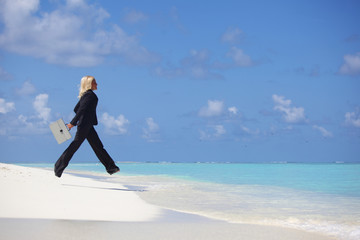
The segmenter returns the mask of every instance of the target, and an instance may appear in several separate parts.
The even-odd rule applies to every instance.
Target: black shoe
[[[61,178],[61,175],[63,174],[55,173],[55,176],[59,178]]]
[[[107,172],[111,175],[120,171],[121,170],[117,167],[115,168],[109,169]]]

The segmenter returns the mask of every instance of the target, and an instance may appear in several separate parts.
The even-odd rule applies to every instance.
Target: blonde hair
[[[84,76],[81,80],[80,89],[78,98],[80,99],[86,91],[87,91],[92,88],[92,82],[96,79],[92,76]]]

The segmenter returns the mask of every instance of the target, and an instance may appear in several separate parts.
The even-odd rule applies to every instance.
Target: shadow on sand
[[[131,185],[129,189],[121,188],[102,187],[87,186],[71,184],[63,184],[61,185],[65,186],[77,187],[84,188],[98,189],[109,190],[123,191],[138,192],[144,192],[148,190],[141,189],[137,189],[137,187],[136,186],[132,187]]]

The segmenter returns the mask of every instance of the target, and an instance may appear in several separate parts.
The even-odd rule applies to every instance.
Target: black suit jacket
[[[95,93],[91,90],[88,90],[80,99],[74,109],[74,111],[76,114],[75,116],[70,123],[75,126],[96,125],[98,124],[96,112],[97,102],[98,104],[98,98]]]

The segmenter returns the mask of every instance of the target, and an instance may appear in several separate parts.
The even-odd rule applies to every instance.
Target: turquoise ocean
[[[211,218],[237,223],[261,224],[294,228],[312,232],[322,233],[340,239],[360,239],[360,164],[340,163],[201,163],[123,163],[117,163],[122,170],[119,174],[112,176],[107,175],[102,164],[70,164],[66,170],[66,172],[94,178],[103,181],[111,181],[126,186],[129,190],[134,191],[142,198],[148,202],[166,208],[184,212],[197,214]],[[52,168],[54,164],[21,164],[27,166],[46,168]]]

